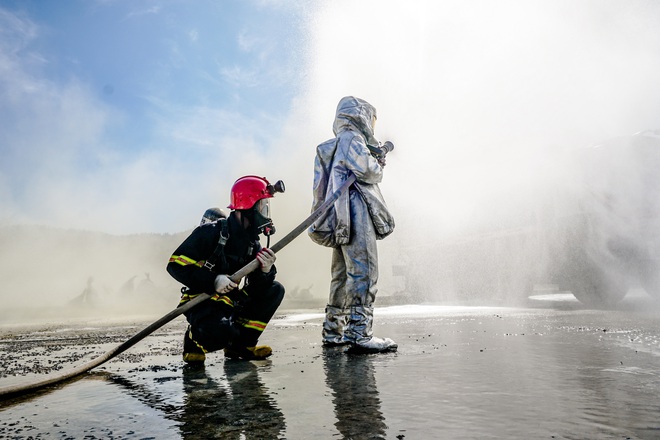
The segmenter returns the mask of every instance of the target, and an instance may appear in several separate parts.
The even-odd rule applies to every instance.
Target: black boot
[[[198,344],[192,339],[192,333],[189,325],[184,335],[183,354],[183,360],[189,364],[203,364],[205,360],[205,355],[206,351]]]

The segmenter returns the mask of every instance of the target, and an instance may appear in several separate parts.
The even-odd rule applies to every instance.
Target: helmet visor
[[[271,235],[274,233],[274,229],[272,221],[270,217],[270,207],[268,199],[260,199],[253,207],[254,218],[255,226],[258,231],[267,235]]]
[[[253,209],[259,214],[263,217],[267,219],[270,219],[270,210],[269,199],[264,198],[257,201],[254,206]]]

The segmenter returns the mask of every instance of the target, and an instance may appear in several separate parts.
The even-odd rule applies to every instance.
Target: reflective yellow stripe
[[[193,339],[192,334],[192,330],[189,330],[189,334],[188,335],[190,340],[199,348],[204,352],[202,353],[207,353],[208,351],[201,345],[196,341]],[[192,361],[199,360],[201,361],[206,360],[200,356],[200,358],[196,359],[189,359],[189,361]],[[188,353],[188,355],[193,355],[194,358],[194,353]],[[184,352],[184,358],[186,354]]]
[[[264,331],[267,325],[268,324],[263,322],[257,321],[244,319],[240,319],[242,320],[239,320],[239,324],[246,328],[254,329],[255,330],[260,331]]]
[[[184,255],[172,255],[169,260],[170,264],[171,263],[173,262],[183,266],[194,265],[195,265],[200,267],[204,265],[205,261],[196,261]]]
[[[225,296],[221,296],[218,294],[213,295],[210,299],[215,301],[222,302],[231,307],[235,306],[234,305],[233,302],[230,297]]]
[[[183,293],[179,305],[185,304],[187,302],[193,299],[200,294],[192,294]]]
[[[220,296],[219,294],[215,294],[210,298],[211,300],[221,302],[231,307],[235,307],[233,302],[232,299],[227,296]],[[183,293],[178,305],[182,305],[200,295],[198,294],[191,294]]]

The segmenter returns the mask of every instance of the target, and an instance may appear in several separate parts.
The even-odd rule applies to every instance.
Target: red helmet
[[[240,210],[251,209],[257,201],[267,198],[272,198],[275,192],[284,192],[284,186],[282,181],[278,181],[275,186],[271,185],[265,177],[251,176],[245,176],[238,179],[231,188],[230,199],[230,204],[227,208]]]

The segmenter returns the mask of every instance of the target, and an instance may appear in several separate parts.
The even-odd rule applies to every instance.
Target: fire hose
[[[145,328],[123,343],[92,360],[71,370],[40,381],[28,384],[11,386],[0,388],[0,400],[23,395],[72,379],[112,359],[128,349],[164,325],[193,307],[210,298],[209,294],[203,293],[183,305],[173,310]],[[276,253],[290,243],[325,213],[348,187],[355,182],[355,177],[352,173],[345,182],[329,197],[314,212],[295,228],[270,248]],[[255,259],[229,277],[234,283],[239,283],[241,279],[261,266],[259,261]]]

